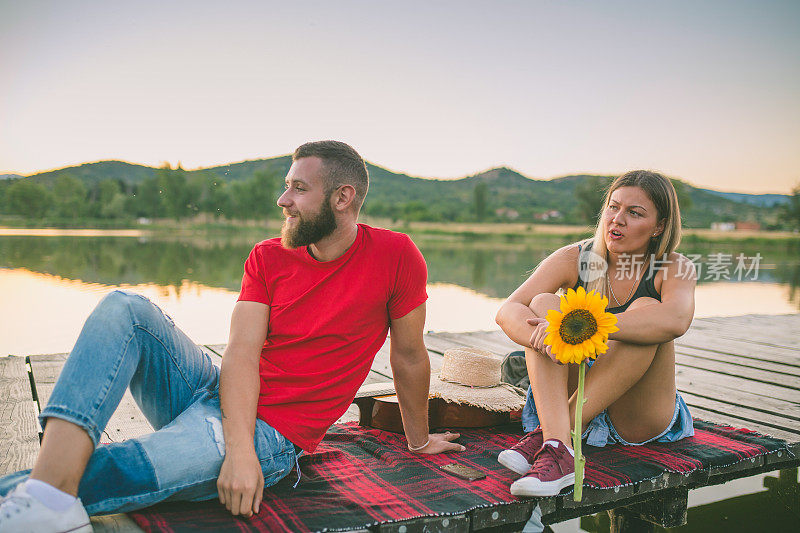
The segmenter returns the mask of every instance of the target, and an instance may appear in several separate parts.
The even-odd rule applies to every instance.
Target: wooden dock
[[[791,454],[775,454],[742,464],[703,473],[703,479],[665,474],[663,479],[623,488],[611,502],[604,493],[602,499],[590,489],[584,491],[584,501],[578,505],[569,498],[553,497],[538,500],[546,524],[609,509],[617,509],[617,520],[639,520],[643,515],[648,521],[670,524],[676,520],[666,508],[654,509],[652,494],[667,492],[676,497],[660,500],[684,502],[689,489],[774,470],[799,466],[800,454],[800,314],[772,316],[766,315],[695,319],[689,332],[676,341],[677,386],[696,418],[748,429],[787,440]],[[66,354],[0,357],[0,443],[0,474],[28,468],[33,464],[39,443],[38,409],[45,404],[66,358]],[[428,333],[425,337],[433,371],[440,369],[444,351],[452,347],[473,346],[501,355],[519,348],[499,330],[461,333]],[[152,431],[128,392],[104,432],[103,441],[116,442]],[[388,339],[376,357],[365,385],[391,382]],[[139,531],[134,523],[122,515],[92,519],[97,531]],[[524,521],[533,509],[533,502],[521,502],[504,508],[507,521]],[[218,365],[225,345],[208,345],[202,347]],[[357,420],[357,409],[354,405],[342,420]],[[481,519],[477,515],[470,518],[473,531]]]

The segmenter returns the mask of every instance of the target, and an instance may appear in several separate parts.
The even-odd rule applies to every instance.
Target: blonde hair
[[[603,218],[603,212],[608,205],[613,192],[622,187],[639,187],[645,192],[654,204],[657,210],[658,221],[664,220],[664,227],[661,233],[650,240],[647,252],[647,257],[653,256],[659,259],[664,259],[677,248],[681,237],[681,218],[677,194],[670,180],[657,172],[642,170],[635,170],[626,173],[615,179],[609,187],[605,195],[602,208],[598,216],[598,221],[593,239],[584,241],[583,246],[592,242],[592,251],[605,260],[604,268],[607,269],[608,253],[605,242],[605,228]],[[586,292],[593,290],[606,297],[609,292],[608,286],[608,277],[604,274],[586,282]]]

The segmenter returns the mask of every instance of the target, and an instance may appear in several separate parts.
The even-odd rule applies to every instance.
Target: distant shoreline
[[[173,236],[186,236],[211,233],[246,232],[279,234],[282,221],[270,219],[262,222],[176,222],[169,220],[161,220],[148,224],[129,224],[119,227],[96,227],[89,223],[85,226],[63,227],[9,224],[7,220],[0,227],[0,236],[76,236],[99,237],[158,237],[167,233]],[[581,225],[565,225],[506,223],[414,222],[408,223],[365,217],[362,221],[367,224],[426,237],[474,237],[478,239],[502,239],[525,240],[535,237],[572,238],[576,240],[592,236],[593,228]],[[701,228],[684,228],[683,237],[693,241],[709,241],[713,242],[728,241],[757,240],[779,241],[800,239],[800,234],[786,231],[754,231],[750,230],[724,231]]]

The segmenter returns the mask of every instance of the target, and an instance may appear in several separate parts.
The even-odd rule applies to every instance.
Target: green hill
[[[50,187],[60,175],[70,175],[84,182],[88,188],[106,179],[110,179],[130,184],[137,184],[155,175],[156,168],[120,161],[110,160],[83,164],[34,174],[27,177],[31,180]]]
[[[371,180],[370,190],[365,207],[365,213],[405,220],[474,221],[476,187],[485,188],[485,221],[504,221],[560,223],[583,223],[575,195],[576,187],[591,179],[610,180],[609,176],[574,175],[545,180],[529,178],[512,169],[504,167],[491,169],[459,179],[445,180],[419,178],[396,172],[368,163]],[[713,222],[756,221],[767,227],[779,225],[777,210],[763,205],[761,195],[732,194],[697,188],[683,182],[675,181],[691,201],[691,206],[683,211],[684,224],[690,227],[708,227]],[[30,175],[27,179],[51,189],[58,176],[67,174],[81,180],[89,190],[108,178],[126,184],[131,190],[157,173],[157,168],[118,161],[101,161]],[[276,181],[281,181],[291,163],[291,157],[287,155],[271,158],[245,161],[184,172],[189,179],[194,175],[212,176],[226,182],[250,180],[257,172],[268,171],[274,175]],[[770,195],[772,204],[788,200],[788,196]],[[276,185],[276,192],[282,188]]]

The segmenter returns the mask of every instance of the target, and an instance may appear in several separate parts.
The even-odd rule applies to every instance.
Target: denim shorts
[[[675,407],[672,419],[663,432],[656,436],[642,442],[634,443],[629,442],[622,438],[614,427],[606,409],[593,418],[583,432],[582,437],[589,446],[602,447],[608,444],[640,445],[652,442],[674,442],[694,435],[693,421],[687,405],[679,393],[676,393]],[[522,412],[522,424],[525,432],[533,431],[540,423],[530,385],[527,392],[525,405]],[[587,366],[591,367],[593,360],[587,360]]]

